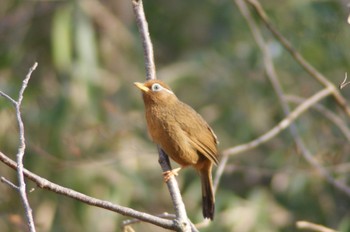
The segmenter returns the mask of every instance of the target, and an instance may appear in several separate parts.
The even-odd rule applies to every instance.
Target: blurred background
[[[27,147],[24,167],[48,180],[91,196],[153,214],[166,212],[173,213],[171,201],[159,167],[156,148],[147,135],[143,104],[140,92],[131,83],[145,80],[143,52],[130,0],[23,1],[1,0],[0,5],[0,89],[15,99],[26,73],[36,60],[39,64],[30,81],[24,97],[22,108]],[[210,124],[220,140],[220,151],[255,139],[270,129],[285,117],[277,96],[266,76],[261,53],[253,38],[248,25],[234,1],[222,0],[200,0],[174,1],[146,0],[144,5],[154,49],[158,77],[168,83],[180,99],[195,108]],[[225,169],[216,196],[216,217],[213,223],[200,231],[266,232],[296,231],[295,221],[306,220],[342,231],[350,231],[350,198],[331,185],[301,156],[289,131],[285,130],[275,138],[253,150],[231,157]],[[262,4],[273,23],[303,56],[332,82],[338,86],[349,71],[350,51],[350,25],[346,22],[350,11],[347,1],[287,0],[261,0]],[[79,202],[36,187],[32,182],[27,181],[27,189],[36,188],[29,196],[38,231],[121,231],[120,224],[126,217]],[[322,113],[311,108],[297,120],[296,124],[303,140],[315,159],[332,174],[333,178],[350,185],[350,143],[340,129]],[[283,89],[287,95],[308,98],[323,87],[301,69],[252,12],[271,52]],[[26,230],[22,206],[16,192],[5,184],[0,184],[0,227],[2,232]],[[6,99],[0,98],[0,151],[14,159],[18,145],[18,131],[13,107]],[[200,181],[194,169],[186,169],[177,177],[190,218],[194,223],[202,221]],[[349,126],[349,119],[329,96],[320,104],[343,120],[345,128]],[[0,162],[0,175],[16,183],[15,172]],[[165,231],[146,223],[131,226],[137,231]],[[350,86],[341,91],[346,99],[350,99]],[[296,107],[296,102],[289,102],[291,108]]]

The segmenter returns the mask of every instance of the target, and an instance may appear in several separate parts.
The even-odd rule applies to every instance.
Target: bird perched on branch
[[[164,173],[164,179],[167,183],[171,176],[176,175],[181,168],[189,166],[193,167],[198,171],[201,178],[202,190],[202,200],[203,214],[204,218],[214,219],[215,201],[212,183],[212,168],[213,164],[218,164],[217,137],[204,119],[189,106],[178,99],[169,86],[159,80],[151,80],[144,83],[135,82],[134,84],[142,91],[145,108],[145,114],[149,133],[154,142],[160,146],[169,157],[180,165],[180,167]]]

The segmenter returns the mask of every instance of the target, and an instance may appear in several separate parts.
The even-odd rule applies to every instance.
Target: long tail
[[[203,214],[204,218],[208,218],[213,221],[215,209],[215,201],[213,189],[211,172],[212,166],[210,163],[210,167],[205,169],[200,170],[201,181],[202,187],[202,206]]]

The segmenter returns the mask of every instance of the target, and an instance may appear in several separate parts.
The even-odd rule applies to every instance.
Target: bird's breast
[[[183,166],[193,165],[197,163],[199,158],[197,152],[193,147],[189,141],[188,135],[182,130],[179,124],[176,120],[176,115],[168,112],[164,109],[155,107],[151,107],[146,110],[146,117],[148,129],[149,133],[152,138],[154,142],[161,146],[168,156],[178,163]]]

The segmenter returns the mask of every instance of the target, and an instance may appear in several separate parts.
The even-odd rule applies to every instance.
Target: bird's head
[[[150,104],[170,103],[170,101],[174,100],[178,99],[177,98],[168,85],[163,82],[159,80],[150,80],[143,83],[137,82],[133,84],[142,91],[142,93],[145,105]]]

